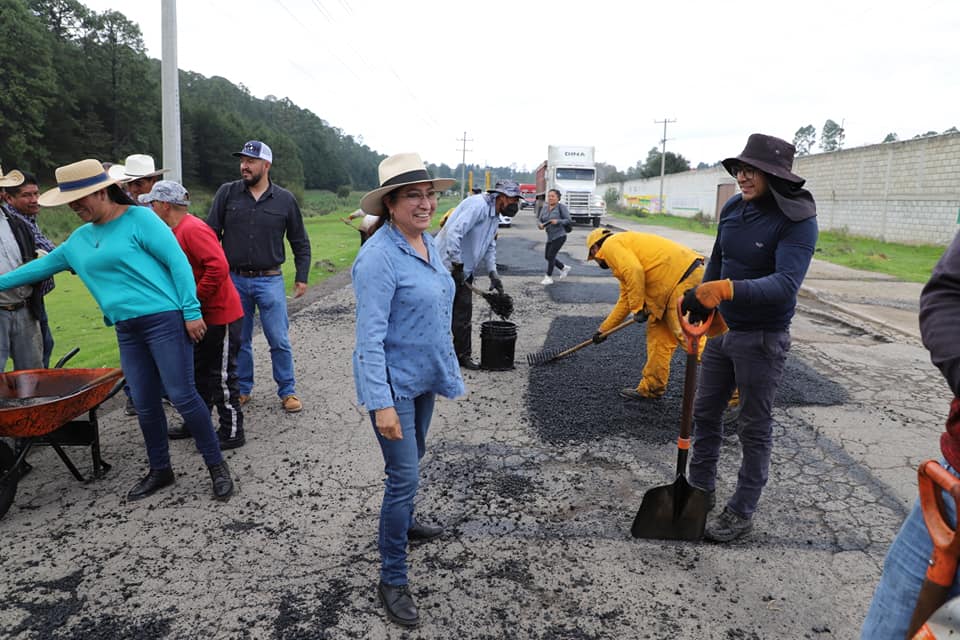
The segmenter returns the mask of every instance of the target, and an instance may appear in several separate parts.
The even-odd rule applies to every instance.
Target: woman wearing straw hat
[[[131,391],[146,446],[150,467],[148,474],[127,493],[128,500],[142,499],[175,482],[168,451],[166,418],[161,401],[161,389],[165,389],[188,428],[210,471],[215,498],[226,499],[232,494],[233,484],[206,406],[194,387],[193,344],[202,338],[206,330],[195,293],[195,284],[191,267],[169,228],[149,209],[134,204],[96,160],[87,159],[56,169],[57,187],[39,196],[40,205],[49,207],[66,204],[86,223],[74,231],[67,240],[48,254],[0,277],[0,290],[43,279],[68,269],[76,272],[98,303],[108,325],[115,325],[122,367]]]
[[[450,333],[454,282],[428,232],[437,204],[437,192],[453,185],[454,179],[431,179],[418,154],[407,153],[390,156],[379,165],[380,187],[364,195],[360,209],[388,220],[362,247],[351,269],[356,301],[356,345],[352,363],[359,402],[368,409],[385,464],[386,480],[379,525],[380,577],[377,592],[390,620],[409,627],[419,623],[418,611],[408,589],[406,549],[409,540],[427,540],[439,536],[443,529],[422,524],[414,517],[414,502],[419,480],[419,462],[425,452],[425,441],[437,393],[452,399],[465,391]]]

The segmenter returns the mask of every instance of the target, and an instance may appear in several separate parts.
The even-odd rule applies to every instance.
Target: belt
[[[274,269],[253,270],[231,269],[232,272],[243,277],[261,277],[282,275],[282,271],[278,268],[272,268]]]
[[[687,278],[693,273],[695,269],[704,264],[704,258],[696,258],[691,264],[681,277],[680,282],[684,281]]]
[[[10,312],[18,310],[25,307],[26,303],[25,301],[21,301],[21,302],[13,304],[5,305],[0,305],[0,310],[6,311],[10,311]]]

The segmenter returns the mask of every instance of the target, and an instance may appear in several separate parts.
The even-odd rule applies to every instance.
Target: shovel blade
[[[683,475],[679,475],[673,484],[655,487],[646,492],[631,528],[631,533],[635,538],[696,541],[702,539],[707,515],[707,494],[703,490],[691,486]]]

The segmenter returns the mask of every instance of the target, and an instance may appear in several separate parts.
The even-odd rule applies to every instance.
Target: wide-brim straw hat
[[[12,170],[6,174],[3,173],[2,167],[0,167],[0,188],[11,187],[16,187],[22,184],[25,179],[24,175],[18,170]]]
[[[58,186],[47,191],[39,196],[39,205],[47,207],[59,206],[77,200],[118,182],[118,180],[108,175],[99,161],[92,159],[85,159],[56,169],[55,174]]]
[[[423,162],[418,153],[401,153],[390,156],[381,162],[378,170],[380,183],[380,187],[365,194],[361,199],[360,208],[368,214],[380,216],[386,215],[387,211],[382,201],[383,196],[398,188],[406,185],[427,182],[431,182],[436,190],[446,190],[455,183],[455,179],[443,178],[434,178],[429,175]]]
[[[152,156],[144,154],[132,154],[126,158],[124,164],[115,164],[111,166],[108,171],[110,176],[116,179],[120,182],[126,182],[144,178],[158,176],[170,171],[170,169],[156,169],[154,160]]]

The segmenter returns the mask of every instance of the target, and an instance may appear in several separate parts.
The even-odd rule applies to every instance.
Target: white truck
[[[594,146],[570,146],[550,145],[548,149],[548,158],[536,169],[536,201],[535,210],[538,215],[545,202],[547,192],[552,189],[558,189],[561,194],[561,202],[567,206],[574,222],[590,223],[598,228],[605,213],[605,206],[597,203],[594,194],[596,186],[596,172],[594,160]]]

